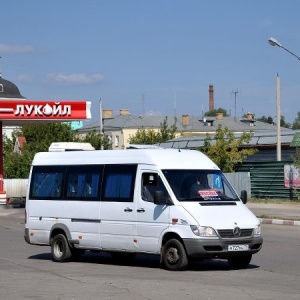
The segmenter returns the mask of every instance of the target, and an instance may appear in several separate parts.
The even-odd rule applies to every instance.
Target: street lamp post
[[[280,123],[281,119],[280,110],[280,80],[278,75],[277,73],[276,82],[276,101],[277,121],[277,161],[281,161],[281,140]],[[295,54],[286,48],[275,39],[271,37],[268,41],[271,46],[277,46],[283,49],[295,57],[300,61],[300,57]]]
[[[276,106],[277,124],[277,161],[281,161],[281,127],[280,125],[281,121],[280,102],[280,79],[278,74],[277,73],[276,82]]]
[[[275,46],[277,46],[283,49],[295,57],[299,60],[300,60],[300,57],[295,54],[286,48],[275,39],[271,37],[268,41],[270,45]]]

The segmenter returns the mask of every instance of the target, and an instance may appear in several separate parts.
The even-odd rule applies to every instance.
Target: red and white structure
[[[27,124],[45,123],[67,122],[91,119],[91,102],[81,101],[46,100],[28,100],[21,95],[16,85],[9,81],[2,78],[0,72],[0,204],[6,203],[6,193],[5,188],[3,185],[3,127],[8,126],[21,126]]]

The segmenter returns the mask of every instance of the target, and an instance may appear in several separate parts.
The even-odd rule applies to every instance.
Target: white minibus
[[[95,252],[102,251],[110,253],[116,259],[130,259],[139,253],[159,255],[162,266],[169,270],[181,270],[186,269],[190,260],[213,259],[226,259],[232,269],[246,268],[250,262],[253,254],[260,250],[263,242],[260,223],[254,214],[246,207],[247,193],[243,191],[240,199],[216,164],[201,152],[194,150],[164,149],[139,149],[137,150],[116,150],[53,152],[37,153],[33,159],[26,199],[25,239],[28,244],[51,246],[52,259],[57,262],[63,262],[89,251]]]

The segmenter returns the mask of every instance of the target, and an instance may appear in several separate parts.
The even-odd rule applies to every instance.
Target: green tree
[[[161,124],[160,122],[160,129],[157,131],[152,128],[150,129],[146,129],[143,127],[138,129],[135,135],[129,137],[129,138],[128,142],[132,144],[153,144],[162,142],[175,138],[176,134],[177,127],[176,124],[176,118],[174,119],[174,123],[170,126],[168,125],[168,121],[167,116]]]
[[[214,109],[207,112],[206,111],[204,115],[207,116],[216,116],[217,113],[223,113],[224,118],[225,117],[228,116],[227,111],[228,110],[221,108],[217,108],[219,109]]]
[[[280,126],[283,127],[287,128],[291,128],[293,126],[291,124],[285,121],[285,117],[281,115]]]
[[[213,140],[211,135],[207,134],[204,143],[204,148],[200,150],[211,158],[220,168],[224,172],[234,172],[235,166],[240,163],[248,157],[246,156],[252,155],[257,152],[257,149],[245,149],[240,147],[243,145],[249,143],[252,136],[253,136],[253,132],[246,132],[242,133],[240,137],[236,138],[233,133],[229,131],[226,126],[223,130],[220,124],[217,129]]]
[[[49,146],[53,142],[73,142],[76,138],[76,132],[72,130],[69,124],[63,123],[52,123],[48,124],[44,123],[45,124],[24,125],[19,132],[15,133],[19,136],[24,136],[27,141],[24,148],[25,152],[33,152],[34,154],[38,152],[48,151]]]
[[[28,168],[27,170],[26,166],[31,163],[23,156],[14,152],[13,153],[14,147],[15,136],[14,135],[12,139],[7,138],[9,137],[4,136],[3,145],[3,161],[4,163],[3,168],[4,174],[3,174],[5,178],[27,178],[29,173],[28,172]]]
[[[169,128],[168,123],[168,121],[167,116],[161,124],[160,122],[160,129],[156,135],[156,138],[158,142],[162,142],[175,138],[177,128],[176,123],[177,119],[175,117],[174,122]]]
[[[112,145],[111,141],[108,136],[105,136],[102,132],[101,134],[95,130],[89,132],[83,137],[85,138],[77,137],[76,141],[81,142],[89,143],[97,150],[110,150],[112,149]]]
[[[296,150],[295,154],[292,157],[294,166],[299,172],[300,168],[300,147],[297,147]],[[300,193],[299,189],[294,188],[293,191],[293,193],[296,197],[299,202],[300,199]]]
[[[274,123],[273,118],[271,116],[267,116],[269,117],[263,115],[262,117],[256,118],[256,120],[262,122],[272,124]]]
[[[293,162],[294,166],[300,170],[300,148],[298,147],[297,146],[296,151],[292,158],[293,158]]]
[[[295,129],[300,129],[300,111],[299,113],[298,111],[297,116],[294,121],[292,125],[292,129],[297,130]]]
[[[31,163],[35,153],[47,151],[52,142],[72,142],[75,138],[75,133],[68,124],[62,123],[53,123],[49,124],[43,123],[45,124],[26,125],[22,126],[20,130],[14,132],[12,139],[5,138],[4,143],[4,164],[3,166],[5,178],[28,178]],[[22,150],[22,154],[20,154],[13,152],[13,147],[16,140],[17,136],[24,136],[27,141]]]

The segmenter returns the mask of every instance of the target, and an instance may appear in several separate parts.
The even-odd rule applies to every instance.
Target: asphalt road
[[[116,264],[107,254],[94,254],[84,255],[80,260],[67,263],[55,263],[51,261],[50,247],[42,247],[29,245],[23,240],[24,224],[24,209],[16,209],[0,213],[0,299],[32,299],[36,300],[45,299],[109,299],[136,300],[153,299],[157,300],[166,299],[176,300],[181,299],[243,299],[247,300],[260,299],[299,299],[300,289],[300,260],[298,259],[300,246],[300,226],[268,225],[262,224],[264,239],[263,249],[253,257],[250,267],[243,270],[230,270],[226,261],[218,260],[205,260],[200,263],[193,263],[187,271],[181,272],[173,272],[160,269],[158,257],[140,255],[131,263]]]

